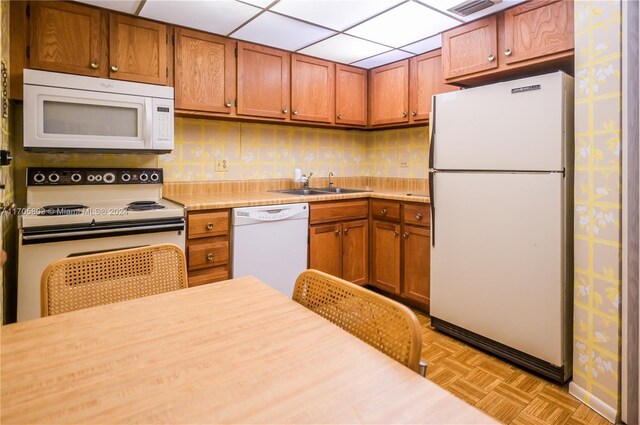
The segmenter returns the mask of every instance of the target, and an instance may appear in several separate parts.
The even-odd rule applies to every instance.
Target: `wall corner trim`
[[[569,393],[583,403],[591,408],[610,422],[615,424],[618,412],[603,401],[593,395],[583,388],[578,385],[574,382],[570,382],[569,387]]]

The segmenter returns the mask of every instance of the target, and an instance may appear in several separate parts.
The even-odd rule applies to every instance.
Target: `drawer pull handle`
[[[214,226],[213,223],[210,222],[206,224],[207,231],[208,230],[212,230]]]
[[[394,237],[397,237],[399,234],[397,230],[394,230]]]
[[[416,216],[417,221],[418,220],[421,220],[423,216],[422,215],[419,211]]]
[[[338,236],[340,235],[340,230],[335,230],[335,235]]]
[[[214,257],[213,253],[208,253],[206,259],[207,257],[207,261],[213,261]]]
[[[404,238],[407,239],[409,235],[407,232],[404,232],[403,235]]]
[[[386,208],[382,208],[381,213],[382,215],[386,215],[388,211]]]
[[[344,235],[347,235],[349,231],[349,228],[345,228],[347,229],[344,229]]]

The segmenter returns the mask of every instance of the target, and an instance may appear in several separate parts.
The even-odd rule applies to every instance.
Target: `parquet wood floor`
[[[427,378],[474,406],[506,424],[523,425],[611,425],[608,421],[569,394],[567,385],[561,386],[525,371],[518,367],[439,332],[431,327],[430,317],[422,312],[415,310],[421,325],[423,337],[422,357],[428,362]]]

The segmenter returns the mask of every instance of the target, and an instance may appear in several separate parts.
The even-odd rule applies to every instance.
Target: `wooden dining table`
[[[298,423],[377,423],[488,424],[496,421],[409,369],[252,277],[245,277],[4,326],[1,330],[1,398],[0,423],[92,423],[99,424],[134,423]]]

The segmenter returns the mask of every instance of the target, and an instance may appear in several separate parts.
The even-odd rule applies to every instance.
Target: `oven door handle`
[[[116,229],[102,229],[78,231],[69,231],[34,234],[23,234],[22,239],[23,243],[51,242],[58,240],[86,239],[88,237],[96,237],[117,236],[121,234],[148,233],[153,233],[161,231],[184,231],[184,222],[178,223],[160,224],[148,226],[133,226]]]

